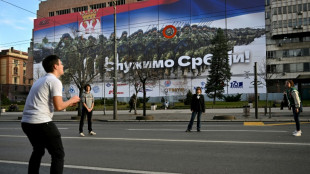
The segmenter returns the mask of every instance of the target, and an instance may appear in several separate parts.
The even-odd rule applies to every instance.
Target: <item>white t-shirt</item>
[[[50,73],[48,73],[43,77],[37,80],[33,85],[28,95],[25,105],[21,122],[36,124],[44,123],[52,121],[53,114],[54,110],[53,99],[54,96],[62,96],[62,84],[60,80],[54,75]]]

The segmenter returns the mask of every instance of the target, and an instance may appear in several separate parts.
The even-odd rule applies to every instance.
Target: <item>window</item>
[[[276,29],[278,28],[277,21],[274,21],[273,24],[273,28]]]
[[[23,70],[23,75],[26,75],[26,70]]]
[[[277,15],[277,8],[274,8],[273,11],[273,15]]]
[[[292,27],[293,26],[292,21],[292,19],[289,19],[288,22],[288,27]],[[309,19],[310,21],[310,18]]]
[[[298,26],[302,26],[303,19],[302,18],[298,18]]]
[[[275,51],[267,51],[267,58],[274,58],[275,57],[274,52]]]
[[[62,10],[56,11],[56,15],[60,15],[67,14],[71,13],[71,10],[69,9],[66,9]]]
[[[300,63],[296,64],[296,71],[299,72],[303,72],[303,63]]]
[[[303,71],[306,72],[310,72],[310,63],[303,63]]]
[[[283,20],[282,24],[283,28],[287,28],[287,21],[285,20]]]
[[[289,64],[290,66],[290,72],[292,72],[292,73],[297,71],[297,69],[296,64]]]
[[[82,6],[84,7],[80,7],[72,8],[73,12],[77,12],[86,11],[88,10],[88,6]]]
[[[282,28],[282,21],[278,21],[278,28]]]
[[[297,8],[296,5],[293,5],[292,8],[293,13],[296,13],[297,12]]]
[[[308,25],[308,19],[307,18],[303,18],[303,24],[304,26]]]
[[[283,57],[288,57],[289,55],[289,50],[283,50]]]
[[[298,4],[298,12],[301,12],[302,10],[302,4]]]
[[[287,6],[284,6],[282,12],[284,13],[282,14],[287,14]]]
[[[267,65],[267,73],[275,73],[276,71],[276,65]]]
[[[309,48],[303,48],[302,51],[302,56],[310,56]]]
[[[278,13],[279,15],[282,14],[282,7],[278,7]]]
[[[303,11],[306,12],[307,10],[307,4],[303,4]]]
[[[288,13],[292,13],[292,6],[287,6]]]
[[[26,84],[26,77],[23,77],[23,84]]]
[[[105,8],[106,7],[106,3],[102,3],[98,4],[90,5],[90,8],[93,9]]]
[[[17,84],[17,77],[14,77],[14,84]],[[15,85],[15,90],[16,92],[16,88],[17,88]]]
[[[13,72],[14,70],[13,74],[14,72],[14,75],[18,75],[18,67],[14,67]]]
[[[283,64],[283,72],[290,72],[290,64]]]
[[[55,16],[54,12],[49,12],[49,17]]]
[[[266,6],[269,6],[270,4],[270,0],[266,0],[265,3]],[[140,1],[142,0],[138,0],[136,1]]]
[[[270,19],[270,12],[266,12],[266,16],[265,17],[266,19]]]
[[[23,63],[23,67],[26,67],[27,63],[25,60]]]

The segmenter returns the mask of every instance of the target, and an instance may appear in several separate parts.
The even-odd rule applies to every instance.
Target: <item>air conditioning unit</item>
[[[302,15],[303,13],[303,11],[299,11],[298,14],[298,15]]]

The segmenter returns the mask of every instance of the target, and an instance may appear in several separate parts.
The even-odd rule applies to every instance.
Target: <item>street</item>
[[[126,173],[145,173],[172,174],[176,173],[189,174],[215,174],[236,173],[253,174],[270,173],[274,174],[295,173],[309,173],[310,127],[308,123],[301,124],[303,135],[299,137],[291,136],[296,126],[292,124],[282,123],[277,124],[266,123],[262,126],[245,126],[243,122],[202,122],[202,132],[196,132],[194,122],[193,131],[189,133],[185,133],[187,122],[94,122],[93,128],[97,135],[91,136],[87,134],[87,123],[84,127],[85,137],[78,137],[78,122],[55,122],[61,133],[66,154],[64,173],[69,174]],[[29,141],[21,130],[19,122],[0,122],[0,173],[6,174],[17,173],[27,173],[27,164],[32,150]],[[47,151],[42,160],[41,173],[49,173],[50,156]]]

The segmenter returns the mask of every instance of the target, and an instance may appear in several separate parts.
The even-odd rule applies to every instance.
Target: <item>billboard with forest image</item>
[[[117,6],[117,23],[116,27],[117,47],[117,63],[119,87],[118,97],[131,97],[133,88],[130,79],[134,70],[144,70],[156,72],[157,81],[148,83],[147,96],[166,96],[181,95],[188,90],[192,90],[198,86],[205,88],[206,79],[212,57],[210,53],[211,41],[219,27],[225,31],[230,48],[229,55],[232,77],[230,82],[226,82],[226,93],[253,93],[253,88],[251,84],[253,80],[253,71],[254,61],[263,64],[265,60],[265,31],[264,0],[149,0],[139,2]],[[36,19],[34,29],[34,61],[37,67],[46,55],[55,54],[60,56],[66,70],[92,80],[93,87],[98,90],[94,91],[95,97],[112,97],[112,80],[114,64],[114,7],[96,9],[45,18]],[[72,79],[70,90],[77,94],[78,89]],[[261,86],[258,91],[265,94],[265,87]]]

